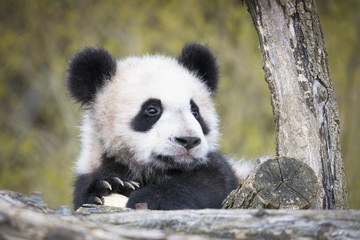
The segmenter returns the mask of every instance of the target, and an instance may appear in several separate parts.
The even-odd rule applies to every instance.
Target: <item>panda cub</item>
[[[74,205],[75,209],[86,203],[103,204],[104,197],[117,193],[128,197],[126,207],[135,208],[136,203],[147,203],[149,209],[165,210],[182,209],[221,208],[222,202],[231,191],[237,187],[238,180],[229,164],[217,149],[218,129],[218,119],[212,98],[217,90],[219,76],[218,63],[213,53],[208,47],[198,44],[186,44],[177,59],[160,55],[148,55],[140,57],[129,57],[122,59],[115,59],[103,48],[87,48],[77,53],[69,63],[67,77],[67,87],[72,97],[86,108],[81,129],[81,151],[76,163],[76,176],[74,196]]]

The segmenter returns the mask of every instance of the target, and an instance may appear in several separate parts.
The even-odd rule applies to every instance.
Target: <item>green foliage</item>
[[[139,1],[94,1],[46,0],[28,1],[0,1],[0,188],[6,188],[26,193],[35,190],[43,192],[45,200],[53,207],[64,204],[71,204],[73,172],[72,167],[80,148],[77,136],[81,113],[80,107],[72,102],[65,89],[65,73],[68,60],[73,53],[86,46],[104,46],[116,57],[152,53],[160,53],[177,56],[185,42],[194,41],[208,44],[217,54],[221,65],[222,77],[216,106],[221,119],[221,130],[223,134],[220,144],[223,153],[249,159],[254,159],[262,155],[274,155],[274,132],[269,92],[262,73],[262,61],[257,36],[246,8],[237,1],[226,0],[216,1],[165,1],[159,0]],[[356,105],[359,100],[360,66],[357,50],[360,46],[359,18],[358,14],[359,4],[356,0],[340,1],[331,0],[319,2],[320,14],[330,59],[330,65],[339,102],[342,127],[342,140],[351,207],[360,207],[360,177],[355,174],[360,165],[357,159],[360,150],[356,146],[360,136],[357,122],[360,118],[360,112]]]

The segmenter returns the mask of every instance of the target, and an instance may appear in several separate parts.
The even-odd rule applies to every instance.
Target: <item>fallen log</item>
[[[317,178],[314,172],[307,164],[292,158],[278,157],[279,158],[269,159],[256,166],[242,185],[241,185],[228,196],[223,203],[223,208],[233,208],[252,209],[257,208],[280,209],[305,209],[310,208],[311,204],[315,197],[317,192],[318,186]]]
[[[269,210],[265,209],[251,210],[234,209],[230,210],[220,209],[188,210],[166,211],[133,210],[92,205],[84,207],[81,213],[63,215],[58,212],[36,204],[29,205],[26,198],[19,194],[0,190],[0,239],[141,239],[211,239],[215,238],[230,239],[354,239],[360,239],[360,210],[339,210],[335,211],[313,210]]]

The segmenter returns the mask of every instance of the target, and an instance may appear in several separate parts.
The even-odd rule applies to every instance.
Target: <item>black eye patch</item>
[[[194,116],[199,123],[201,127],[204,134],[205,135],[206,135],[211,131],[205,123],[200,113],[200,110],[196,103],[192,100],[190,100],[191,111]]]
[[[131,123],[132,129],[139,132],[145,132],[151,129],[154,125],[160,118],[162,114],[163,110],[162,108],[161,101],[158,99],[150,99],[148,100],[142,104],[140,111],[138,113],[133,119]]]

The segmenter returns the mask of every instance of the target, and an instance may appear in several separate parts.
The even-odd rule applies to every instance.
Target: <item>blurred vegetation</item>
[[[240,1],[223,0],[219,1],[141,1],[103,1],[37,0],[33,1],[2,0],[0,6],[0,187],[22,192],[26,194],[35,190],[43,192],[45,201],[53,207],[65,204],[71,205],[73,175],[72,171],[73,163],[79,151],[78,131],[81,115],[80,106],[73,103],[65,89],[65,73],[68,59],[77,51],[86,46],[104,46],[116,57],[153,53],[163,53],[167,55],[177,56],[185,42],[194,41],[208,44],[216,52],[221,64],[222,77],[217,102],[218,113],[221,117],[222,138],[220,145],[223,153],[247,159],[254,159],[259,156],[274,154],[274,132],[269,92],[262,73],[262,61],[257,36],[248,13]],[[360,176],[357,172],[360,168],[359,154],[360,130],[360,108],[356,105],[360,100],[360,59],[358,53],[360,46],[360,9],[358,0],[324,0],[317,3],[330,61],[330,66],[340,109],[342,131],[341,135],[343,154],[346,170],[350,207],[360,209]]]

